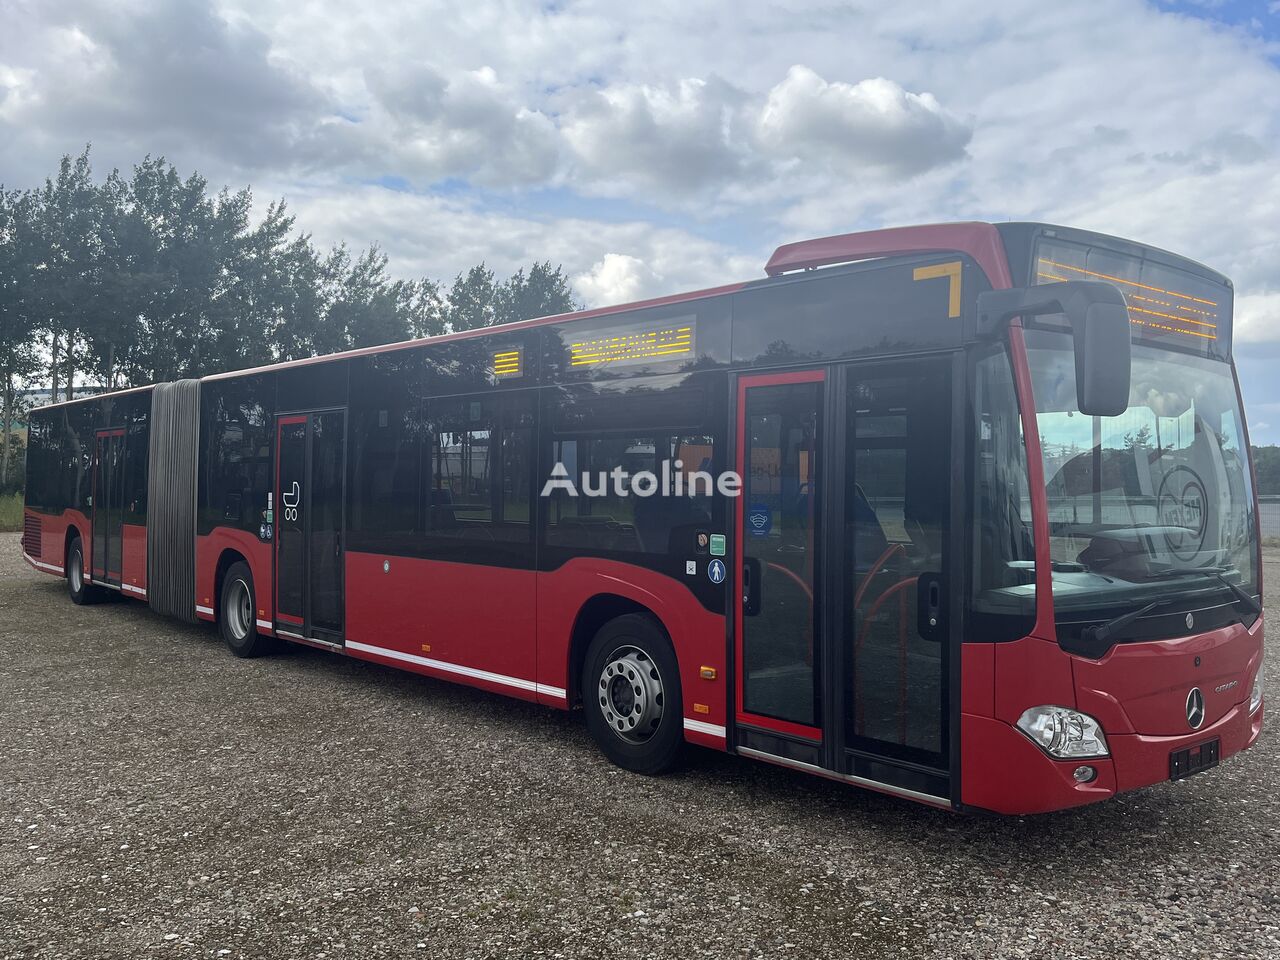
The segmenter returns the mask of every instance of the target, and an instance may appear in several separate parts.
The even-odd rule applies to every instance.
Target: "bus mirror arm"
[[[984,292],[977,297],[977,334],[980,339],[996,339],[1014,317],[1028,318],[1045,314],[1063,314],[1071,325],[1073,336],[1078,409],[1086,416],[1116,416],[1127,410],[1130,388],[1130,324],[1126,302],[1119,289],[1110,283],[1098,281],[1064,281],[1036,286]]]

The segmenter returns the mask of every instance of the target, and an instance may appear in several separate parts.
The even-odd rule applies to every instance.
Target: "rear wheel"
[[[241,561],[232,565],[224,576],[221,593],[218,620],[220,631],[228,647],[235,656],[243,658],[255,657],[270,652],[274,647],[274,639],[258,633],[256,619],[256,599],[251,571],[246,563]]]
[[[103,599],[104,591],[90,584],[86,578],[83,546],[81,537],[75,536],[67,553],[66,572],[69,597],[76,605],[85,605],[99,602]]]
[[[632,613],[604,624],[589,646],[583,671],[582,696],[588,729],[605,755],[617,765],[637,773],[658,774],[676,766],[684,745],[682,700],[677,661],[669,639],[650,617]]]

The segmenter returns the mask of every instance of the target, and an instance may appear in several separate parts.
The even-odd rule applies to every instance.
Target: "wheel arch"
[[[259,589],[257,578],[251,560],[235,548],[227,547],[220,552],[215,569],[214,617],[215,622],[220,622],[221,618],[223,585],[226,573],[237,562],[244,562],[254,579],[253,588],[255,592]]]
[[[592,639],[606,623],[625,615],[638,614],[650,618],[672,646],[672,651],[678,662],[678,655],[669,628],[655,611],[639,601],[619,594],[603,592],[594,595],[585,601],[579,609],[571,631],[568,655],[566,699],[570,708],[581,704],[581,680],[587,651]]]
[[[82,543],[82,550],[88,549],[88,535],[81,530],[78,523],[73,520],[67,524],[64,534],[64,543],[62,555],[64,577],[69,565],[70,551],[73,540],[80,539]],[[88,558],[85,554],[85,563],[88,564]],[[87,568],[84,572],[87,577],[89,573]]]

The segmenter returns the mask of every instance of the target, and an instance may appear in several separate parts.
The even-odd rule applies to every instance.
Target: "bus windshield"
[[[1256,594],[1256,533],[1248,456],[1244,446],[1243,418],[1230,365],[1219,360],[1181,353],[1147,343],[1133,342],[1130,408],[1118,417],[1087,417],[1076,409],[1075,362],[1070,334],[1043,329],[1027,331],[1026,337],[1047,490],[1053,594],[1057,617],[1075,621],[1108,616],[1108,608],[1156,600],[1171,604],[1184,597],[1193,605],[1205,606],[1203,591],[1226,591],[1223,577]]]

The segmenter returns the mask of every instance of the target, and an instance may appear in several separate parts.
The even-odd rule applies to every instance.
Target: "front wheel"
[[[104,596],[104,591],[91,585],[86,578],[83,546],[81,538],[77,536],[73,539],[67,555],[66,572],[69,598],[78,606],[100,602]]]
[[[255,657],[270,652],[274,644],[274,640],[258,633],[256,619],[256,599],[251,571],[245,562],[237,562],[229,568],[223,580],[218,621],[221,634],[228,647],[235,656],[243,658]]]
[[[677,765],[684,745],[682,699],[678,665],[669,639],[650,617],[635,613],[614,619],[602,627],[588,647],[582,682],[582,697],[588,730],[607,757],[616,764],[639,774],[658,774]]]

